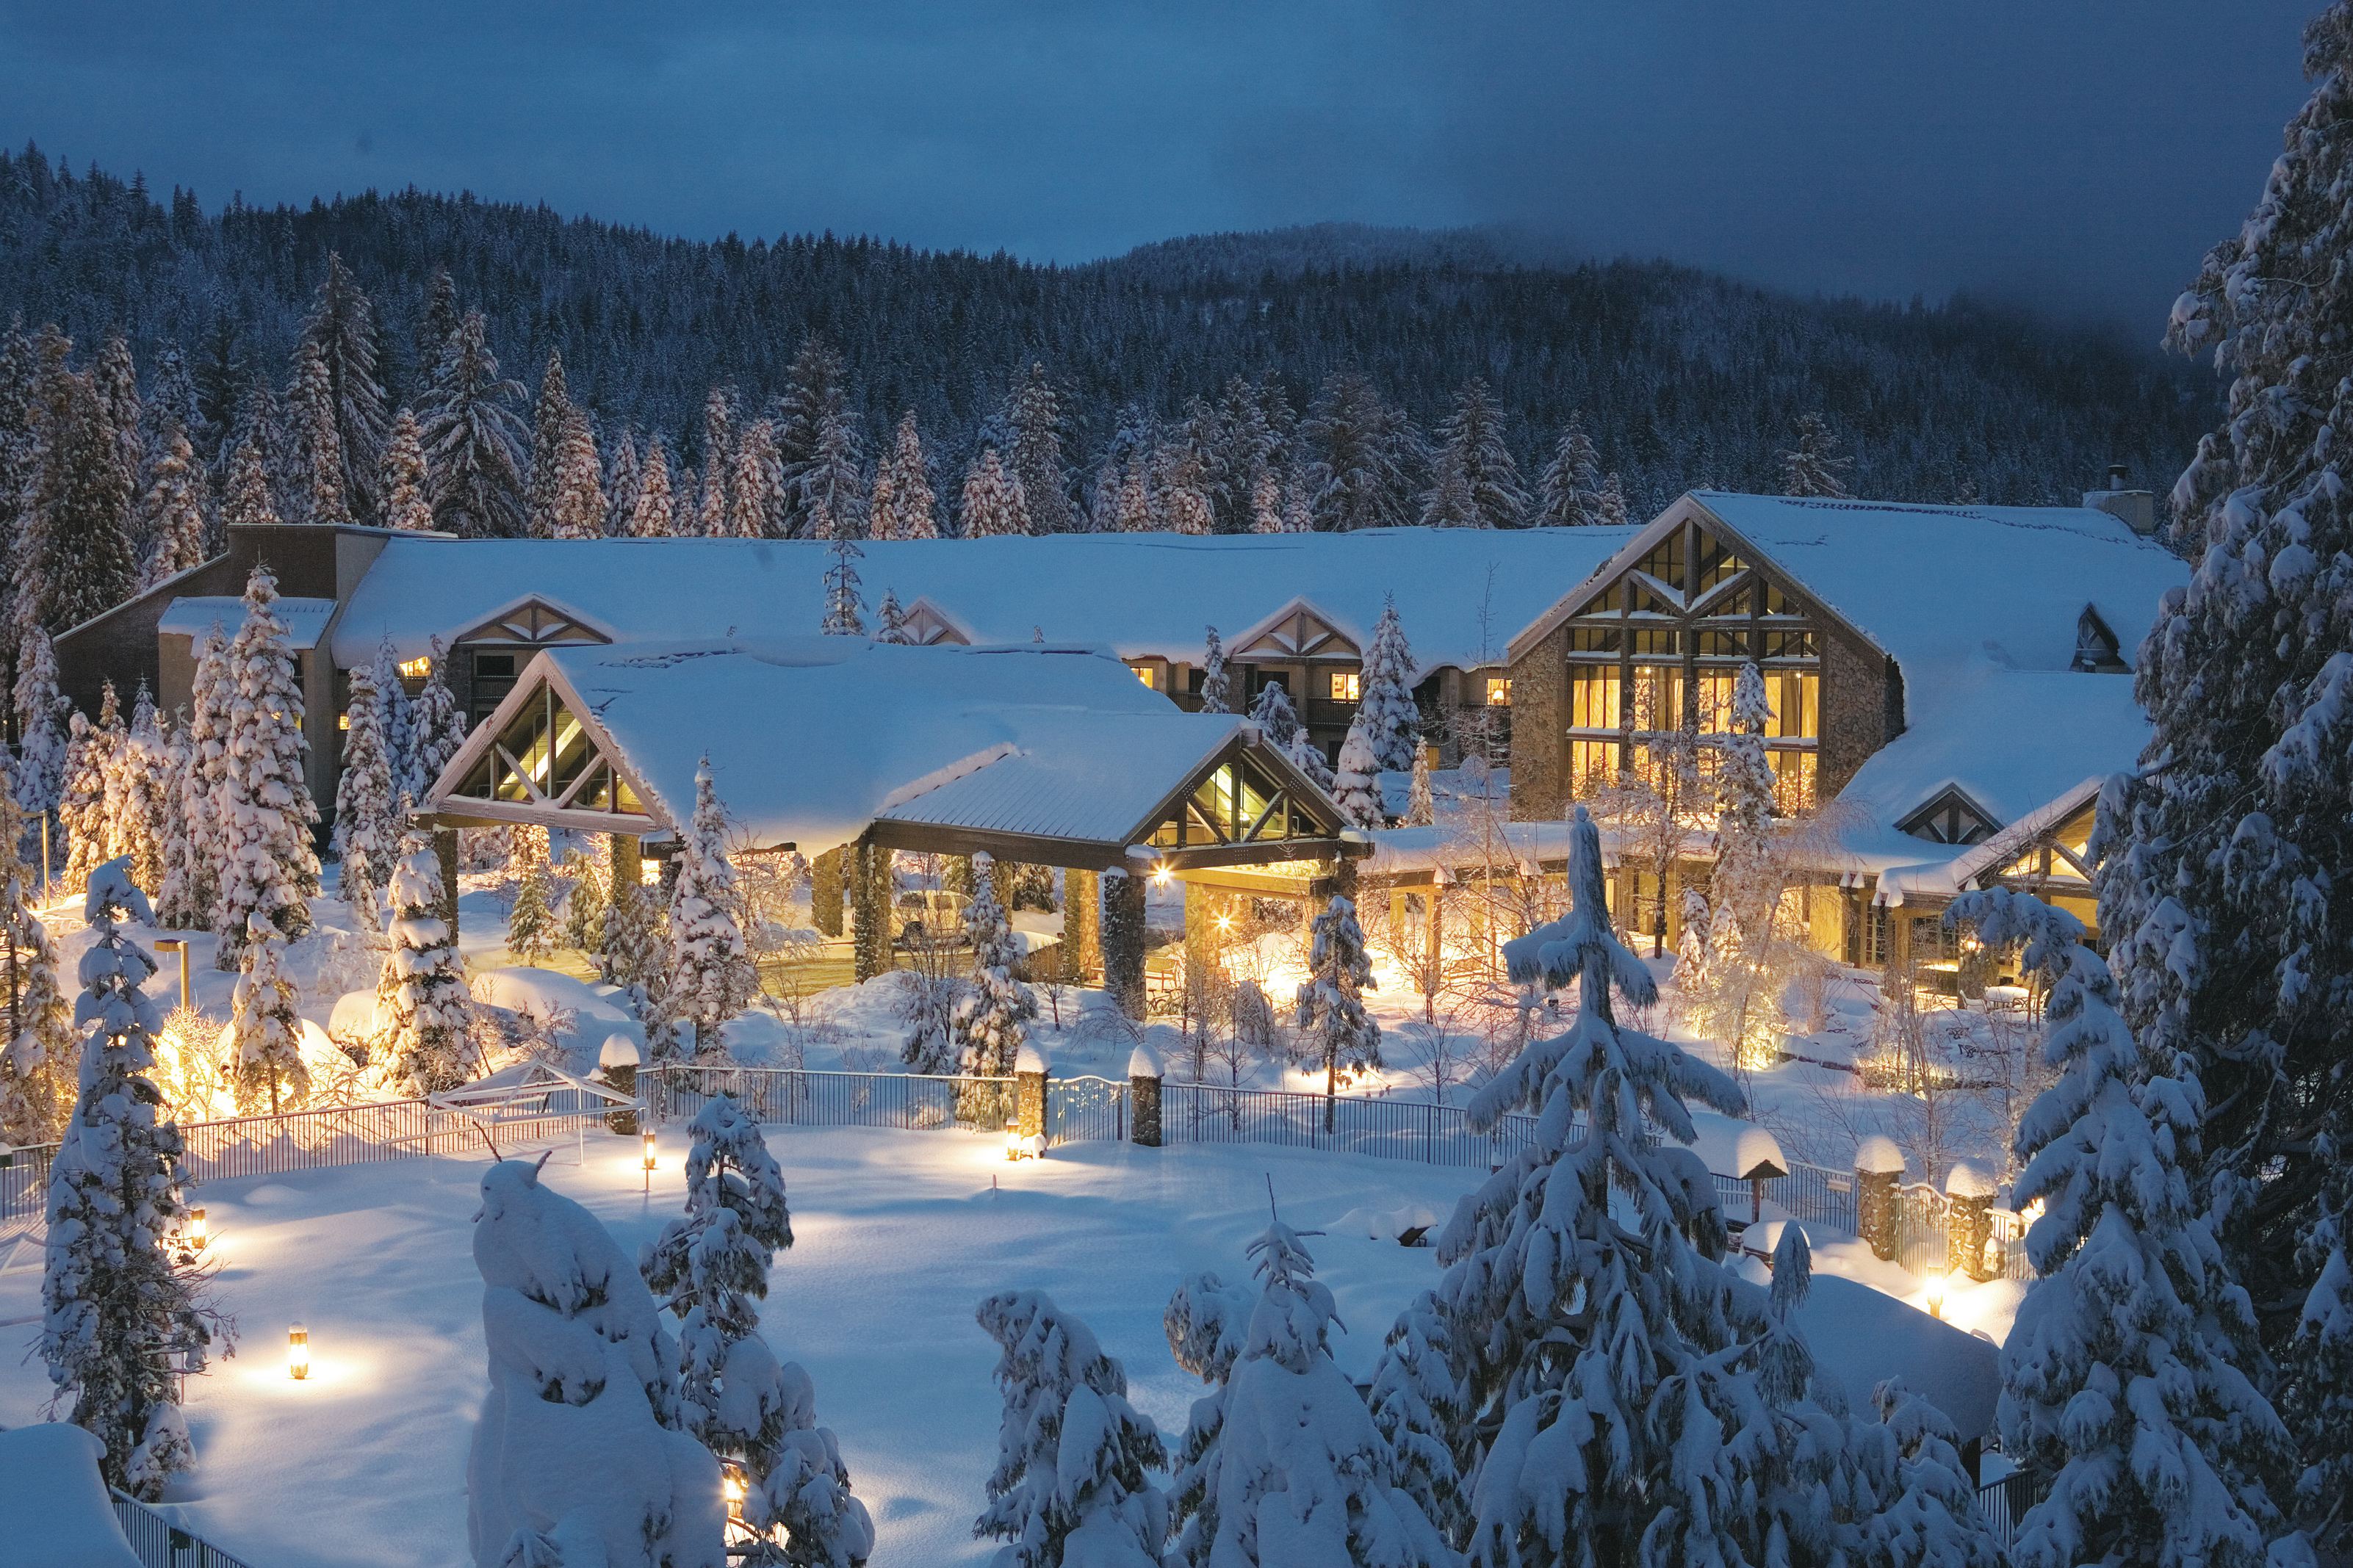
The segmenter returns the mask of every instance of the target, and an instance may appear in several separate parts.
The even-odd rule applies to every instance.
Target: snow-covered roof
[[[158,634],[196,637],[218,622],[227,637],[233,637],[242,626],[245,613],[242,596],[182,596],[170,601],[158,623]],[[287,627],[290,647],[298,651],[316,647],[338,605],[334,599],[285,596],[276,602],[275,612]]]
[[[871,607],[887,589],[907,606],[922,599],[978,643],[1050,638],[1102,645],[1124,657],[1198,660],[1208,625],[1230,639],[1298,599],[1360,647],[1368,642],[1386,595],[1394,593],[1407,637],[1423,669],[1502,661],[1505,637],[1590,574],[1634,535],[1631,527],[1498,531],[1403,528],[1336,534],[1195,536],[1147,533],[864,542],[860,574]],[[467,541],[403,536],[392,538],[352,595],[332,642],[339,666],[368,662],[387,635],[402,658],[423,654],[431,637],[452,640],[526,595],[570,611],[624,642],[711,637],[776,637],[813,632],[822,622],[828,548],[824,542],[730,540]]]
[[[5,1542],[14,1568],[138,1568],[142,1561],[126,1540],[98,1467],[103,1448],[98,1438],[81,1427],[59,1422],[36,1423],[0,1432],[0,1542]]]
[[[1964,1441],[1983,1436],[1993,1429],[1996,1402],[2001,1387],[1999,1350],[1996,1345],[1859,1281],[1818,1271],[1793,1317],[1816,1358],[1817,1374],[1835,1379],[1854,1409],[1867,1408],[1876,1385],[1894,1377],[1946,1415]]]
[[[527,692],[543,668],[591,715],[621,766],[646,790],[660,819],[676,825],[691,814],[698,758],[709,754],[718,794],[737,827],[759,847],[788,844],[811,856],[853,840],[879,817],[1123,846],[1153,808],[1230,742],[1257,738],[1257,726],[1240,716],[1185,714],[1103,649],[1034,644],[974,647],[901,647],[847,637],[807,637],[768,640],[565,647],[543,651],[517,688]],[[445,773],[435,800],[466,775],[472,745]]]

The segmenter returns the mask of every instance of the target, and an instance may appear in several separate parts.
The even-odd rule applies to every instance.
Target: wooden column
[[[1100,893],[1097,875],[1090,870],[1068,869],[1064,872],[1063,902],[1064,925],[1062,943],[1066,975],[1073,984],[1082,984],[1102,970]]]
[[[1145,1014],[1145,889],[1143,879],[1123,868],[1106,870],[1101,879],[1103,911],[1101,940],[1105,986],[1128,1017],[1140,1022]]]
[[[610,889],[615,889],[624,886],[638,889],[642,884],[642,860],[641,841],[637,835],[615,833],[608,835],[610,868]]]
[[[851,848],[850,858],[854,977],[860,983],[892,969],[892,852],[862,839]]]
[[[811,872],[812,921],[817,929],[828,937],[839,938],[843,933],[844,849],[835,848],[817,857],[812,862]]]

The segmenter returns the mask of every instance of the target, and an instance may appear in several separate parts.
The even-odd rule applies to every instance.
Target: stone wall
[[[1868,757],[1900,733],[1903,728],[1901,683],[1892,660],[1843,628],[1826,624],[1822,631],[1823,648],[1817,799],[1830,800],[1852,779]]]
[[[1516,820],[1560,820],[1566,816],[1569,804],[1567,724],[1568,695],[1567,652],[1569,626],[1564,622],[1512,663],[1511,816]]]

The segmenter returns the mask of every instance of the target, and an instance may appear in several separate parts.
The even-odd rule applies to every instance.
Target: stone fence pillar
[[[598,1077],[604,1084],[621,1093],[635,1095],[641,1055],[638,1043],[627,1036],[617,1033],[608,1036],[600,1048],[598,1059]],[[620,1136],[635,1136],[638,1131],[638,1112],[634,1109],[616,1109],[607,1112],[605,1120],[609,1131]]]
[[[845,850],[838,847],[817,856],[811,862],[811,894],[812,921],[818,931],[828,937],[839,938],[844,934],[843,900],[845,876]]]
[[[1139,1146],[1156,1148],[1162,1146],[1162,1106],[1163,1068],[1154,1051],[1140,1043],[1133,1051],[1128,1068],[1131,1106],[1131,1142]]]
[[[1881,1260],[1893,1261],[1898,1254],[1897,1193],[1905,1172],[1904,1155],[1891,1139],[1873,1134],[1860,1141],[1854,1158],[1854,1172],[1858,1236]]]
[[[1045,1130],[1048,1065],[1043,1056],[1033,1047],[1024,1043],[1018,1053],[1016,1066],[1015,1131],[1025,1142],[1035,1138],[1042,1142]]]
[[[1105,869],[1101,878],[1103,913],[1101,938],[1105,988],[1130,1019],[1141,1022],[1145,1015],[1145,887],[1143,879],[1123,868]]]
[[[448,943],[454,951],[458,946],[459,837],[456,828],[436,827],[432,835],[433,846],[441,873],[443,892],[439,915],[447,928]]]
[[[1993,1279],[1996,1271],[1988,1262],[1991,1235],[1990,1213],[1996,1192],[1995,1184],[1980,1170],[1968,1162],[1957,1162],[1950,1169],[1946,1181],[1948,1273],[1981,1282]]]

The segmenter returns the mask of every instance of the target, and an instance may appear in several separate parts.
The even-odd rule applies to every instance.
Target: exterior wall
[[[1830,800],[1850,781],[1868,757],[1901,732],[1904,727],[1900,676],[1891,659],[1841,627],[1827,624],[1822,630],[1823,647],[1817,798]]]
[[[1567,653],[1569,627],[1564,622],[1509,666],[1513,701],[1511,737],[1511,816],[1517,820],[1560,820],[1568,812],[1567,724],[1568,683]]]

